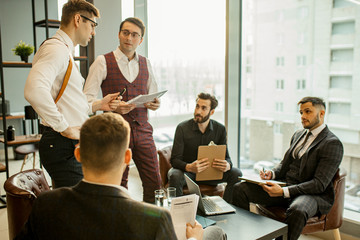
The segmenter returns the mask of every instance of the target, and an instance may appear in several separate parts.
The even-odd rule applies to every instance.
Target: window
[[[276,82],[276,89],[281,90],[285,89],[284,88],[284,80],[282,79],[277,79]]]
[[[352,86],[352,76],[331,76],[330,79],[330,88],[335,89],[345,89],[350,90]]]
[[[241,113],[240,148],[240,157],[244,157],[255,164],[260,161],[267,161],[269,165],[278,163],[275,159],[280,159],[289,147],[289,140],[295,131],[302,128],[297,102],[304,96],[316,96],[324,98],[327,104],[325,122],[333,133],[337,135],[344,145],[344,156],[341,167],[348,171],[346,182],[349,187],[346,191],[345,208],[360,212],[360,165],[360,124],[359,120],[360,112],[359,104],[360,100],[360,71],[358,71],[360,46],[357,38],[352,36],[360,36],[360,30],[356,21],[360,18],[360,5],[347,0],[317,1],[293,1],[283,0],[275,1],[253,0],[244,0],[244,5],[251,1],[253,5],[251,12],[252,24],[248,24],[246,17],[250,13],[242,14],[242,34],[244,41],[249,31],[254,36],[252,49],[250,53],[244,44],[241,48],[243,57],[251,54],[252,64],[251,80],[254,86],[251,90],[251,94],[247,94],[245,87],[241,89],[241,95],[247,97],[246,102],[252,100],[252,104],[240,109]],[[280,34],[285,40],[282,46],[278,46]],[[276,91],[286,86],[286,95]],[[242,68],[242,80],[243,82],[246,69]],[[286,59],[290,59],[290,63],[283,67]],[[269,67],[269,59],[271,65],[277,67]],[[249,167],[249,171],[253,171],[253,167]],[[284,78],[284,85],[280,82]]]
[[[329,105],[329,112],[330,114],[347,115],[345,116],[350,115],[351,111],[351,107],[350,103],[344,103],[330,102]]]
[[[354,34],[355,30],[355,22],[353,21],[348,21],[350,22],[345,22],[333,23],[332,26],[332,35],[335,35]]]
[[[337,50],[331,50],[331,61],[334,62],[349,62],[353,61],[353,49],[339,49]]]
[[[284,57],[276,57],[276,66],[284,66]]]
[[[306,64],[306,56],[297,56],[296,60],[298,60],[296,62],[297,66],[305,66]]]
[[[304,79],[300,79],[296,80],[296,89],[298,90],[302,90],[306,89],[306,80]]]
[[[276,102],[275,105],[275,111],[278,112],[283,112],[283,103],[281,102]]]
[[[215,0],[153,0],[147,1],[148,13],[148,56],[153,69],[159,90],[169,90],[161,99],[161,107],[156,111],[149,111],[149,119],[154,128],[154,137],[158,148],[162,146],[172,144],[175,128],[180,122],[192,118],[195,107],[197,94],[201,92],[208,92],[215,95],[220,102],[212,118],[224,123],[225,67],[226,15],[226,2]]]

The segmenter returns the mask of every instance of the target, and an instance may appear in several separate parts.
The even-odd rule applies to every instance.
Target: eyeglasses
[[[80,14],[81,17],[91,22],[92,24],[91,25],[94,30],[97,25],[98,27],[98,23],[97,23],[91,19],[85,16],[81,15]]]
[[[131,33],[131,37],[135,39],[137,39],[141,38],[140,34],[136,32],[131,32],[127,30],[121,30],[121,33],[126,37],[130,35]]]

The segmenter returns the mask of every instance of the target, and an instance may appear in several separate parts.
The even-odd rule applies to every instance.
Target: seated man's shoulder
[[[137,213],[149,219],[157,219],[161,218],[170,219],[170,213],[167,209],[159,207],[149,203],[139,202],[135,200],[131,199],[128,199],[128,210],[133,214]]]

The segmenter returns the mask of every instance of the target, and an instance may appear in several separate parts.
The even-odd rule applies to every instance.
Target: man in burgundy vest
[[[120,45],[115,51],[99,56],[92,65],[85,85],[84,91],[90,104],[97,97],[100,87],[104,96],[109,93],[122,92],[122,102],[115,112],[119,113],[129,122],[131,130],[130,145],[133,155],[133,159],[139,172],[144,191],[143,201],[154,203],[154,190],[159,189],[161,185],[156,149],[152,134],[153,132],[152,126],[148,122],[148,109],[156,110],[160,107],[160,103],[158,99],[147,103],[142,107],[137,107],[133,104],[125,103],[129,100],[141,94],[147,94],[157,92],[157,85],[153,75],[149,60],[144,57],[137,54],[136,49],[142,42],[145,31],[145,27],[142,21],[137,18],[128,18],[120,24],[119,36]],[[129,168],[127,168],[124,173],[121,185],[127,188],[128,174]]]

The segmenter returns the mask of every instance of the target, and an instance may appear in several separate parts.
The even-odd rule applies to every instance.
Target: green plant
[[[14,46],[16,47],[11,50],[13,51],[15,55],[22,56],[28,56],[32,54],[34,50],[34,46],[27,44],[21,40],[20,41],[17,45]]]

